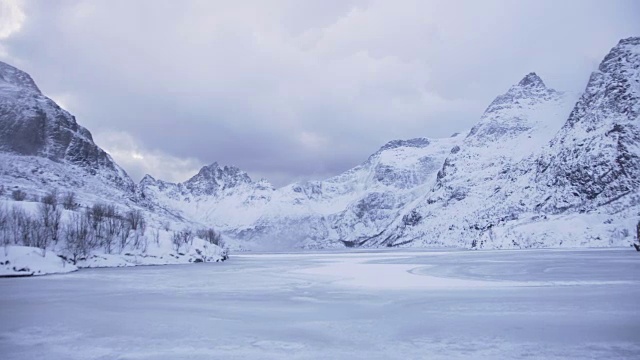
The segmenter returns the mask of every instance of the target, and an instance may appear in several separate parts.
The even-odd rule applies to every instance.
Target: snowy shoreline
[[[74,272],[86,268],[105,268],[172,265],[188,264],[225,261],[228,257],[222,254],[204,255],[200,249],[195,248],[188,252],[184,253],[138,254],[129,253],[121,254],[95,254],[86,259],[80,260],[75,264],[53,251],[48,251],[43,255],[42,249],[23,246],[8,246],[4,251],[0,252],[0,278],[9,278],[39,276]]]

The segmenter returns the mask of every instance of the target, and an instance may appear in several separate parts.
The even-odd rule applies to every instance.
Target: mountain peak
[[[194,193],[199,194],[213,195],[220,189],[226,189],[236,187],[242,184],[251,184],[252,180],[247,173],[234,166],[220,166],[217,162],[213,162],[212,164],[202,167],[198,173],[190,179],[185,182],[186,187]]]
[[[528,74],[517,84],[522,87],[526,87],[547,88],[542,80],[535,72],[532,72]]]
[[[618,44],[619,46],[622,45],[624,46],[625,45],[640,46],[640,37],[628,37],[630,38],[621,39]]]
[[[30,75],[23,71],[15,67],[1,61],[0,62],[0,84],[3,82],[12,86],[23,89],[28,89],[37,92],[38,94],[42,94],[39,89]]]

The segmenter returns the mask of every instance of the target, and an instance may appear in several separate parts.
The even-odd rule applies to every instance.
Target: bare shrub
[[[193,240],[195,237],[193,230],[189,229],[184,229],[184,230],[173,233],[172,238],[172,242],[174,249],[178,252],[184,246],[189,245],[189,246],[193,244]]]
[[[27,197],[27,193],[19,189],[15,189],[17,190],[12,191],[12,199],[16,201],[24,201]]]
[[[64,208],[64,209],[74,211],[76,210],[81,206],[77,203],[76,198],[76,194],[73,192],[66,192],[62,197],[62,204]]]
[[[197,237],[198,237],[206,241],[211,244],[218,245],[216,246],[224,247],[224,242],[220,233],[211,228],[207,228],[209,229],[201,229],[197,231]]]
[[[43,204],[50,205],[54,207],[58,207],[59,198],[57,189],[52,189],[52,190],[42,197],[41,201]]]

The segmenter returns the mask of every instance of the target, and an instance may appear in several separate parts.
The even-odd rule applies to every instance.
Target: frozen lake
[[[640,254],[628,249],[607,250],[571,250],[414,252],[400,251],[280,254],[233,254],[228,263],[85,270],[71,274],[19,279],[0,279],[0,359],[7,359],[382,359],[524,358],[529,359],[640,359]]]

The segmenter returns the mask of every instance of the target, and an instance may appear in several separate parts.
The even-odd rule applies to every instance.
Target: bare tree
[[[129,221],[130,227],[133,231],[141,230],[143,234],[146,227],[146,225],[144,217],[141,211],[139,210],[129,210],[126,215],[126,219]]]
[[[101,225],[104,229],[103,233],[102,244],[104,247],[106,252],[110,254],[112,250],[114,240],[119,234],[119,232],[123,230],[122,227],[123,220],[121,216],[114,205],[105,205],[103,209],[102,219],[103,223]]]
[[[128,240],[130,236],[131,229],[128,221],[124,219],[120,219],[122,220],[118,223],[119,230],[118,228],[117,236],[119,240],[120,253],[121,252],[126,248],[126,247],[128,243]]]
[[[188,245],[192,245],[195,236],[194,232],[190,229],[184,229],[184,230],[173,233],[172,238],[172,243],[176,252],[180,251],[181,247]]]
[[[172,237],[172,244],[175,251],[178,252],[180,249],[182,245],[182,240],[180,235],[179,232],[173,232]]]
[[[8,245],[10,245],[11,241],[10,231],[9,226],[9,213],[4,205],[0,204],[0,240],[3,246],[6,257],[8,254]]]
[[[107,204],[100,203],[96,203],[85,211],[85,216],[91,225],[93,234],[94,240],[97,244],[103,244],[105,240],[106,229],[105,222],[110,210]]]
[[[8,229],[11,239],[13,239],[13,243],[16,245],[22,244],[23,236],[23,230],[26,225],[26,221],[27,215],[25,211],[18,206],[14,205],[11,210],[7,215],[8,217]]]
[[[158,246],[160,242],[160,229],[156,228],[153,232],[153,239],[156,245]]]
[[[64,233],[66,237],[66,244],[65,251],[71,258],[74,264],[76,264],[78,260],[89,255],[95,244],[92,240],[92,232],[93,230],[90,218],[84,214],[72,213],[70,216],[69,222],[64,226]]]
[[[42,223],[51,240],[55,243],[58,243],[61,224],[62,209],[58,206],[58,195],[57,190],[53,190],[43,197],[41,202],[38,207],[39,213],[39,219]]]
[[[48,230],[45,226],[42,220],[37,218],[30,218],[28,227],[29,237],[31,245],[41,249],[43,258],[46,254],[46,250],[48,246],[50,238],[50,235]]]

